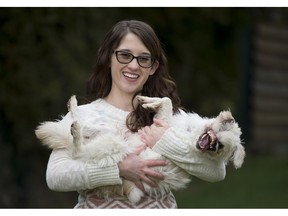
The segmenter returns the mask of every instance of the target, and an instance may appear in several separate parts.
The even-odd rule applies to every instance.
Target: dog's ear
[[[244,161],[245,155],[245,151],[243,145],[239,144],[236,146],[236,150],[235,150],[233,155],[232,157],[232,161],[234,165],[234,166],[236,169],[241,168],[242,165]]]

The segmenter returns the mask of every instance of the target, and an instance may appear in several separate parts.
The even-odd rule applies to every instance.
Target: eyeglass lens
[[[119,51],[114,52],[116,53],[117,60],[121,63],[126,64],[130,63],[134,58],[136,58],[138,63],[141,67],[148,68],[152,66],[154,62],[153,58],[150,56],[140,56],[136,57],[130,53],[129,52]]]

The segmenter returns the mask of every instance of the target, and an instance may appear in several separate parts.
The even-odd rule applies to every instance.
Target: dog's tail
[[[36,128],[35,132],[36,136],[41,142],[44,145],[51,149],[54,149],[63,148],[67,147],[73,138],[69,132],[70,132],[70,125],[66,124],[64,120],[60,121],[62,122],[54,122],[50,121],[44,122]]]

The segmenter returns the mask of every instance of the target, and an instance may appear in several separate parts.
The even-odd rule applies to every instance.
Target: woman
[[[83,119],[89,120],[93,124],[100,124],[107,130],[116,128],[123,137],[128,136],[132,133],[136,133],[139,129],[143,129],[147,141],[147,145],[171,160],[192,175],[208,181],[219,181],[225,177],[225,167],[224,162],[217,162],[204,159],[192,159],[188,150],[189,142],[183,140],[177,136],[177,128],[170,127],[166,122],[157,119],[153,121],[153,113],[143,110],[134,97],[139,94],[152,97],[168,97],[172,99],[174,113],[179,113],[180,100],[176,92],[175,84],[168,73],[166,57],[161,47],[159,40],[151,27],[144,22],[132,20],[119,22],[108,32],[98,51],[97,59],[94,71],[88,82],[87,89],[87,97],[93,102],[79,107]],[[120,192],[105,199],[105,195],[97,193],[97,188],[104,186],[121,184],[123,178],[134,182],[139,188],[143,189],[142,181],[157,188],[156,180],[163,180],[164,176],[160,173],[153,171],[152,167],[165,165],[165,161],[159,160],[152,160],[148,161],[141,159],[138,155],[142,150],[138,148],[135,153],[129,155],[119,163],[109,167],[98,167],[92,163],[85,163],[71,159],[65,149],[53,150],[50,157],[47,168],[47,183],[50,189],[58,191],[79,191],[79,201],[75,208],[176,208],[177,204],[171,191],[160,197],[145,196],[138,204],[134,205]],[[72,121],[69,112],[61,121]]]

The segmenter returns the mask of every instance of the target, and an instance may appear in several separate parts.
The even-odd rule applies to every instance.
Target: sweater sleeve
[[[191,137],[188,132],[183,131],[179,128],[174,127],[170,127],[164,134],[161,138],[155,145],[152,149],[173,161],[176,165],[180,167],[186,171],[190,174],[199,178],[206,181],[213,182],[220,181],[224,179],[226,174],[226,169],[225,162],[220,160],[212,160],[206,157],[203,157],[203,153],[198,150],[195,146],[196,140]]]
[[[122,184],[122,181],[119,175],[119,170],[117,164],[112,165],[107,167],[98,167],[92,163],[86,163],[82,161],[76,160],[71,159],[67,150],[63,149],[56,149],[52,151],[49,159],[46,172],[46,179],[48,187],[52,190],[65,192],[66,191],[75,191],[87,189],[91,189],[102,186],[107,185],[113,185]]]
[[[82,160],[72,158],[71,153],[65,148],[57,148],[52,150],[47,166],[46,173],[46,181],[48,186],[51,190],[60,191],[76,191],[96,188],[97,187],[122,184],[122,180],[119,174],[119,170],[118,166],[116,162],[107,166],[100,166],[93,160],[86,162]],[[61,119],[57,124],[62,125],[61,130],[58,134],[64,134],[65,138],[70,132],[70,127],[72,123],[72,119],[70,113],[69,113]],[[90,104],[85,106],[81,107],[81,113],[82,117],[91,118],[91,108]]]

